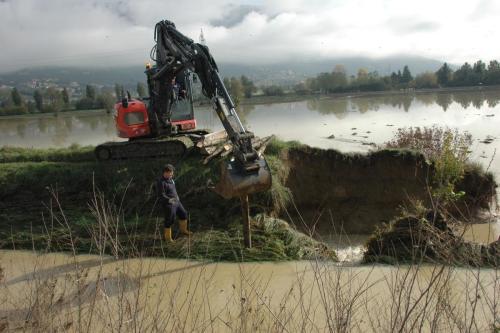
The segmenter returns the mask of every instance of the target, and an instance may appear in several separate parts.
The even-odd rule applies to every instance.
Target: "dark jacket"
[[[159,201],[161,205],[166,205],[170,204],[171,205],[175,204],[179,202],[179,197],[176,190],[175,183],[173,179],[167,179],[162,176],[159,179],[157,183],[157,188]]]

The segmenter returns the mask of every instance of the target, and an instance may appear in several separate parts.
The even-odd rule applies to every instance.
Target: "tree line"
[[[408,66],[404,66],[403,69],[385,76],[381,76],[377,71],[369,71],[363,68],[359,69],[356,75],[347,76],[345,68],[341,65],[336,65],[332,72],[321,73],[316,76],[294,86],[293,91],[298,94],[321,93],[332,93],[376,91],[396,90],[405,89],[418,89],[448,87],[494,85],[500,84],[500,63],[495,60],[490,61],[488,65],[480,60],[472,65],[466,62],[455,71],[445,62],[436,72],[426,72],[413,76]]]
[[[104,109],[109,112],[112,111],[116,102],[124,98],[126,93],[123,85],[115,84],[114,90],[111,88],[105,88],[99,89],[93,85],[89,84],[85,86],[85,94],[80,98],[72,100],[67,88],[60,89],[53,87],[42,89],[34,89],[32,96],[28,96],[21,94],[17,88],[7,89],[3,89],[0,93],[0,115],[15,115],[35,113],[51,113],[70,110],[81,110]],[[144,83],[138,81],[136,89],[137,95],[142,98],[147,96],[146,88]]]
[[[222,80],[225,86],[232,98],[234,103],[237,105],[245,98],[251,98],[257,90],[257,88],[253,82],[249,78],[243,75],[239,78],[235,77],[228,78],[226,77]]]

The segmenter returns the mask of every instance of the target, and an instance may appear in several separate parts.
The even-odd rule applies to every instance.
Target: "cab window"
[[[144,123],[144,113],[140,112],[129,112],[125,114],[124,119],[126,124],[129,125],[135,125]]]

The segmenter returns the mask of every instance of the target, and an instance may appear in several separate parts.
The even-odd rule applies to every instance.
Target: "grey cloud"
[[[196,40],[202,27],[209,46],[218,61],[244,63],[248,64],[278,62],[288,59],[313,59],[354,55],[379,57],[397,53],[406,53],[446,59],[452,61],[491,56],[496,58],[497,46],[480,39],[482,31],[492,31],[489,41],[497,35],[495,18],[500,10],[492,1],[477,0],[478,11],[489,10],[488,16],[476,21],[474,25],[463,25],[471,16],[470,8],[448,0],[451,8],[455,6],[454,13],[429,15],[429,8],[415,4],[415,8],[407,11],[402,7],[390,5],[401,0],[382,0],[374,4],[373,0],[348,1],[344,0],[299,0],[281,1],[243,0],[239,3],[234,0],[212,0],[208,3],[198,0],[0,0],[0,72],[25,67],[59,64],[66,65],[97,65],[107,66],[143,63],[149,59],[149,51],[153,43],[153,29],[156,22],[165,18],[175,22],[180,31]],[[387,7],[379,6],[382,2],[388,3]]]
[[[127,1],[118,0],[118,1],[93,2],[95,7],[103,7],[108,10],[111,14],[115,15],[126,22],[133,25],[137,25],[138,23],[129,5],[129,2]]]
[[[497,15],[497,13],[495,10],[495,1],[489,0],[480,0],[473,11],[472,12],[469,17],[473,20],[478,20],[487,16],[492,15]]]
[[[260,8],[256,6],[246,5],[231,5],[224,15],[220,18],[215,19],[210,21],[211,26],[220,26],[228,28],[232,28],[242,22],[247,15],[252,12],[260,12]]]
[[[411,18],[398,18],[396,19],[391,19],[387,21],[388,26],[397,34],[407,34],[425,32],[431,32],[436,30],[440,28],[440,25],[438,23],[429,21],[416,21]]]

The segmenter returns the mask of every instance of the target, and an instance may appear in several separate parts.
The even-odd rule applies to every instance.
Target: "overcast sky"
[[[158,20],[167,19],[174,21],[180,31],[197,41],[202,28],[209,48],[217,61],[250,64],[279,62],[287,60],[306,60],[353,56],[381,57],[400,54],[425,57],[457,63],[467,61],[500,59],[500,1],[494,0],[416,0],[334,0],[330,1],[310,0],[262,1],[258,0],[237,1],[225,0],[198,1],[190,0],[106,0],[102,1],[66,0],[0,0],[0,72],[26,67],[53,65],[118,65],[141,64],[147,62],[153,42],[153,27]]]

